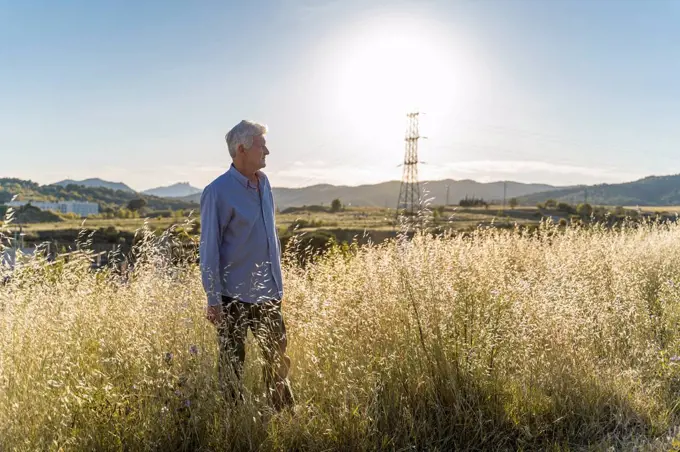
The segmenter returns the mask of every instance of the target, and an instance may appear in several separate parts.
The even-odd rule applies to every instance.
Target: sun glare
[[[416,27],[412,25],[404,26],[399,23],[387,23],[380,26],[367,26],[357,30],[353,37],[343,48],[345,54],[341,55],[335,93],[335,102],[345,114],[363,117],[369,116],[379,121],[397,115],[401,125],[404,114],[411,111],[431,112],[448,106],[456,89],[456,76],[450,53],[446,52],[446,43],[426,26]]]
[[[340,84],[337,93],[339,102],[350,108],[375,109],[386,111],[403,110],[404,112],[429,106],[436,100],[437,94],[446,88],[447,82],[443,76],[444,72],[436,56],[431,53],[421,38],[414,36],[389,35],[376,37],[357,50],[348,60],[340,75]]]
[[[457,106],[465,96],[464,70],[460,70],[466,59],[461,42],[453,38],[449,30],[444,30],[431,21],[415,20],[411,14],[400,17],[374,18],[344,29],[341,34],[336,35],[334,44],[327,47],[324,57],[326,64],[325,97],[328,102],[327,107],[333,111],[338,124],[351,136],[354,142],[364,144],[386,157],[400,148],[405,130],[407,112],[418,111],[425,113],[424,122],[443,116]],[[425,124],[425,133],[429,132]]]

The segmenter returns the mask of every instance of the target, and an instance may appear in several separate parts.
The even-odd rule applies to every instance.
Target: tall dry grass
[[[158,239],[148,233],[137,250],[139,260],[128,279],[109,271],[90,272],[86,253],[67,264],[49,264],[37,258],[20,267],[0,290],[0,450],[335,450],[568,449],[641,446],[671,447],[678,418],[680,384],[680,225],[656,224],[611,231],[603,227],[559,229],[545,224],[537,234],[487,229],[464,238],[426,236],[344,251],[338,249],[304,269],[286,260],[284,312],[289,333],[290,375],[297,401],[296,409],[277,414],[267,407],[260,380],[257,347],[249,348],[245,381],[247,403],[235,406],[222,396],[216,370],[217,347],[214,328],[204,319],[205,299],[196,265],[170,262],[166,253],[170,235]]]

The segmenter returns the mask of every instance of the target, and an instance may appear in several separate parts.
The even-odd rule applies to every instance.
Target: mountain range
[[[680,205],[680,174],[663,176],[649,176],[635,181],[613,184],[582,185],[562,187],[542,184],[527,184],[509,181],[501,182],[482,183],[470,180],[448,180],[424,182],[422,185],[425,195],[432,205],[440,205],[447,202],[448,189],[448,204],[456,204],[466,196],[480,198],[493,203],[502,201],[505,192],[506,201],[516,197],[519,205],[536,205],[549,199],[572,204],[587,202],[594,205],[623,206],[663,206]],[[282,209],[293,206],[321,204],[329,205],[333,199],[339,198],[345,205],[395,207],[401,182],[391,181],[372,185],[365,185],[353,187],[328,185],[318,185],[301,188],[273,188],[275,198],[278,206]],[[196,202],[200,201],[200,193],[180,199]]]
[[[330,205],[332,200],[338,198],[346,205],[363,206],[395,207],[401,183],[397,180],[375,184],[355,186],[341,186],[322,184],[299,188],[290,188],[274,187],[273,190],[277,205],[281,210],[290,207],[308,205]],[[446,203],[447,195],[450,203],[457,204],[459,200],[467,196],[481,198],[490,201],[503,199],[504,182],[481,183],[471,180],[440,180],[421,183],[423,195],[434,204]],[[145,195],[167,198],[175,198],[179,201],[199,203],[202,190],[184,182],[164,187],[153,188],[138,193]],[[557,188],[547,184],[527,184],[515,182],[506,182],[505,187],[507,198],[528,195]],[[81,181],[65,180],[52,185],[82,185],[88,187],[101,187],[135,193],[133,189],[121,182],[111,182],[96,178]]]
[[[121,190],[126,192],[130,192],[134,193],[135,191],[127,185],[121,182],[112,182],[103,180],[99,178],[92,178],[88,179],[77,181],[69,179],[60,181],[50,185],[58,185],[64,187],[71,185],[75,185],[89,187],[99,187],[108,188],[114,190]]]
[[[196,194],[200,194],[203,190],[192,186],[187,182],[181,182],[183,183],[178,183],[168,186],[146,190],[141,192],[143,194],[161,197],[178,198],[190,196]]]
[[[456,204],[465,197],[481,198],[490,202],[497,202],[506,199],[516,198],[520,205],[533,205],[544,202],[549,199],[574,204],[586,201],[595,205],[632,205],[649,206],[680,205],[680,175],[650,176],[636,181],[614,184],[583,185],[563,187],[544,184],[529,184],[509,181],[484,183],[468,180],[451,180],[429,181],[421,183],[424,196],[433,205],[448,203]],[[396,206],[401,183],[397,180],[382,183],[356,186],[342,186],[322,184],[299,188],[273,187],[274,195],[277,205],[280,209],[308,205],[330,205],[332,200],[338,198],[344,205],[391,207]],[[138,193],[122,182],[111,182],[96,178],[82,181],[67,180],[52,184],[64,187],[70,184],[91,187],[101,187],[124,191],[126,199],[135,194],[157,198],[171,199],[175,202],[196,203],[200,201],[201,190],[192,186],[186,182],[148,190]]]
[[[326,184],[315,185],[302,188],[287,188],[273,187],[273,193],[277,206],[281,209],[294,206],[313,205],[330,205],[333,199],[340,199],[343,204],[350,206],[396,207],[401,183],[397,181],[390,181],[376,184],[355,186],[338,186]],[[470,180],[440,180],[423,182],[421,186],[423,196],[432,204],[444,204],[448,198],[449,204],[456,204],[465,197],[471,197],[482,198],[488,201],[502,200],[504,193],[504,182],[482,183]],[[540,184],[527,184],[508,181],[505,185],[506,197],[518,197],[544,191],[555,189],[555,186]],[[200,202],[200,194],[180,198],[185,201]]]
[[[152,196],[170,198],[177,198],[186,197],[197,193],[201,193],[201,189],[192,186],[187,182],[181,182],[168,186],[158,187],[138,192],[141,194]],[[100,178],[90,178],[78,181],[69,179],[60,181],[49,185],[56,185],[64,187],[71,185],[82,186],[90,188],[108,188],[115,191],[119,190],[130,193],[139,193],[124,183],[107,181]]]
[[[635,181],[616,184],[601,184],[589,186],[583,186],[565,187],[545,192],[534,193],[518,198],[519,204],[531,205],[551,199],[572,204],[587,202],[594,205],[627,206],[665,206],[680,205],[680,174],[664,176],[651,176]]]
[[[141,194],[131,190],[116,190],[95,182],[89,186],[77,185],[69,182],[64,185],[55,184],[43,185],[30,181],[14,178],[0,178],[0,204],[4,204],[14,199],[18,201],[43,201],[52,202],[65,200],[98,203],[100,211],[114,210],[127,207],[131,201],[143,198],[148,208],[155,211],[166,210],[170,211],[185,210],[196,210],[198,206],[194,203],[186,202],[176,198],[167,198]]]

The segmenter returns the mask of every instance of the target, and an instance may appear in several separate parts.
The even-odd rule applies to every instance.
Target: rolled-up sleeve
[[[208,305],[212,306],[219,305],[221,301],[222,287],[220,263],[220,250],[222,239],[222,227],[220,217],[220,206],[213,186],[209,186],[202,192],[200,203],[200,210],[201,226],[199,252],[202,283],[207,295]]]

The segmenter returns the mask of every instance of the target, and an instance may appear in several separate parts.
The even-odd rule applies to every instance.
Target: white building
[[[43,211],[54,211],[66,214],[67,213],[73,213],[82,217],[85,217],[91,215],[95,215],[99,213],[99,207],[97,203],[72,201],[54,202],[24,201],[15,201],[7,203],[7,205],[13,207],[20,207],[29,204]]]

